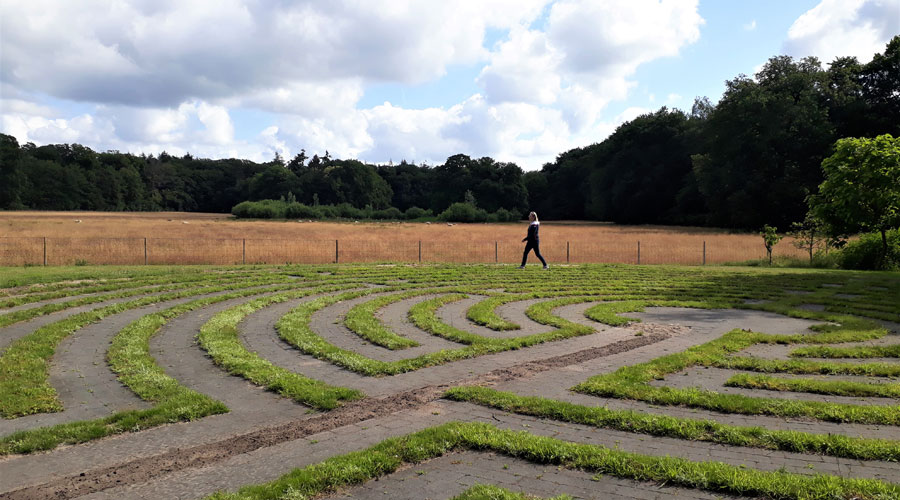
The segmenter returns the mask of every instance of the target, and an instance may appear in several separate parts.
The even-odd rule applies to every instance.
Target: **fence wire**
[[[432,263],[520,263],[525,243],[505,241],[487,241],[333,240],[166,238],[73,238],[1,237],[0,242],[0,266],[46,265],[50,266],[73,265],[205,264],[224,265],[247,264],[312,264],[381,262]],[[675,243],[645,242],[634,240],[618,239],[606,242],[546,241],[541,243],[542,256],[551,264],[605,263],[698,265],[745,261],[766,258],[766,253],[762,245],[745,245],[703,241]],[[781,256],[804,257],[804,252],[790,245],[780,245],[774,253]],[[529,263],[539,262],[532,252],[528,258]]]

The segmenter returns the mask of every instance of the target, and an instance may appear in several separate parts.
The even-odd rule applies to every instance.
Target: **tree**
[[[777,228],[770,226],[767,223],[763,228],[760,234],[763,238],[770,266],[772,263],[772,254],[773,248],[783,237],[777,234]]]
[[[792,243],[796,248],[808,251],[810,263],[812,263],[815,250],[825,244],[826,240],[826,236],[824,230],[824,223],[809,212],[802,222],[796,222],[792,223],[792,231],[788,233],[794,240]]]
[[[809,198],[810,211],[830,226],[833,233],[848,234],[862,230],[880,232],[882,241],[882,259],[887,257],[887,230],[900,227],[900,139],[887,134],[872,139],[862,138],[844,138],[835,143],[835,153],[822,162],[825,179],[820,185],[818,194]]]

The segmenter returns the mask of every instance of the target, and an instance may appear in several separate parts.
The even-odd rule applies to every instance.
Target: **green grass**
[[[415,290],[377,298],[355,306],[345,315],[344,324],[348,329],[373,344],[393,350],[403,349],[420,345],[418,342],[398,335],[387,329],[375,316],[376,311],[390,304],[421,295],[435,293],[436,289]]]
[[[477,483],[459,495],[455,496],[450,500],[539,500],[539,497],[518,492],[514,492],[510,490],[493,485],[479,484]],[[548,498],[548,500],[572,500],[573,497],[564,494]]]
[[[12,343],[0,358],[0,416],[8,419],[31,414],[62,411],[62,407],[55,390],[48,382],[49,372],[49,361],[60,341],[86,325],[97,322],[110,315],[160,302],[188,297],[199,294],[221,292],[229,289],[229,285],[217,287],[213,286],[184,290],[151,297],[146,297],[76,314],[44,326]],[[270,278],[263,278],[256,282],[243,282],[244,286],[264,285],[270,282]]]
[[[751,369],[762,366],[787,366],[790,362],[799,367],[803,365],[802,361],[781,362],[728,356],[750,346],[762,342],[799,342],[813,336],[795,335],[770,335],[734,329],[718,339],[682,352],[661,357],[646,363],[623,367],[610,374],[594,376],[572,389],[578,392],[599,396],[638,400],[652,404],[677,405],[729,413],[752,415],[768,415],[784,417],[808,417],[826,421],[869,424],[900,425],[900,407],[884,406],[865,406],[813,401],[803,401],[725,394],[694,388],[655,387],[648,383],[693,366],[707,366],[735,369]],[[841,331],[831,331],[819,335],[830,335],[833,341],[841,341]],[[848,339],[856,339],[858,331],[851,329],[846,332]],[[844,372],[859,369],[861,365],[846,364]],[[835,369],[843,367],[833,363]]]
[[[321,410],[328,410],[337,407],[340,401],[360,399],[364,396],[360,391],[333,386],[274,365],[256,354],[247,350],[239,340],[237,325],[246,316],[267,306],[320,293],[336,291],[346,287],[327,287],[317,289],[289,292],[255,299],[243,304],[230,308],[215,315],[201,327],[197,338],[202,348],[208,352],[216,364],[222,367],[232,374],[240,376],[255,384],[299,402]]]
[[[492,452],[539,464],[558,466],[626,479],[662,483],[667,485],[701,489],[721,494],[741,495],[777,499],[855,498],[860,499],[897,498],[900,494],[900,486],[873,479],[851,479],[822,474],[806,475],[784,472],[767,472],[715,462],[694,462],[678,458],[641,455],[594,445],[573,443],[520,431],[502,430],[488,424],[454,422],[401,437],[389,439],[367,449],[330,458],[322,462],[295,470],[270,483],[245,487],[233,493],[219,492],[207,498],[215,500],[259,500],[281,498],[310,498],[390,474],[405,464],[414,464],[460,449]]]
[[[844,347],[814,346],[804,347],[793,350],[790,354],[791,357],[830,358],[852,358],[856,359],[873,358],[896,358],[900,357],[900,344],[885,346],[866,346]]]
[[[799,392],[854,397],[872,397],[895,398],[900,397],[900,384],[890,383],[867,383],[843,381],[818,380],[802,378],[782,378],[759,374],[736,374],[728,379],[724,385],[731,387],[780,391]]]
[[[811,453],[860,460],[900,461],[900,441],[856,438],[835,434],[817,434],[794,431],[769,430],[761,427],[732,426],[709,420],[691,419],[627,410],[611,410],[604,407],[589,407],[538,397],[528,397],[477,386],[463,386],[449,389],[444,397],[457,401],[468,402],[509,412],[620,431],[735,446],[740,446],[800,453]]]

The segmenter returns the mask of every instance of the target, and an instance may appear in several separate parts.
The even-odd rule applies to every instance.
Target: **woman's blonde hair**
[[[533,218],[534,221],[539,221],[536,212],[533,211],[529,213],[529,219]]]

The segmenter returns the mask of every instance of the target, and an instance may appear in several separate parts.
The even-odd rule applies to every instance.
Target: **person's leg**
[[[529,251],[532,249],[532,244],[531,242],[527,242],[523,253],[522,262],[520,267],[525,267],[526,264]]]
[[[534,245],[534,252],[535,254],[539,259],[542,263],[544,267],[548,267],[546,262],[544,258],[542,256],[540,252],[539,246],[539,242]]]

